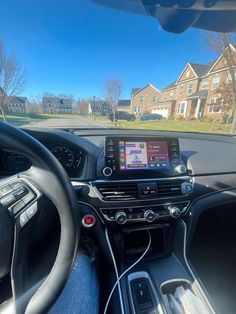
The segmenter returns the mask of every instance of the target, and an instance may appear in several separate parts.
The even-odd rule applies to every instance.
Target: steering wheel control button
[[[94,226],[96,222],[96,219],[94,215],[88,214],[89,215],[85,215],[82,220],[82,225],[86,228],[90,228]]]
[[[9,185],[5,185],[1,187],[0,188],[0,197],[2,197],[8,194],[13,191],[12,187]]]
[[[25,226],[25,225],[29,220],[25,212],[21,214],[19,218],[19,223],[21,228]]]
[[[30,219],[36,214],[38,210],[37,203],[34,203],[33,205],[28,208],[25,212],[29,220]]]
[[[126,212],[118,212],[115,216],[115,218],[116,222],[122,225],[123,224],[127,221],[127,217],[125,213]]]
[[[16,199],[20,199],[21,198],[25,195],[29,193],[28,189],[24,186],[21,186],[21,187],[14,191],[13,193],[16,198]]]
[[[14,215],[18,213],[19,211],[25,207],[25,205],[23,201],[21,199],[17,204],[13,205],[11,210]]]
[[[9,195],[5,197],[2,199],[1,198],[1,203],[4,207],[8,207],[13,204],[16,200],[15,196],[11,194],[12,195]]]
[[[35,199],[35,194],[33,192],[29,192],[27,195],[22,198],[22,200],[25,204],[26,206],[28,204]]]
[[[10,184],[12,185],[11,186],[13,190],[15,190],[21,186],[22,186],[22,183],[20,182],[14,182]]]

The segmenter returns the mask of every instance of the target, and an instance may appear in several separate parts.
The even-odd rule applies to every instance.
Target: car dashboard
[[[231,137],[201,134],[178,133],[168,132],[135,131],[116,129],[109,130],[105,129],[73,130],[40,129],[27,128],[23,130],[36,139],[49,149],[65,169],[78,195],[78,201],[90,207],[91,211],[96,213],[103,223],[113,224],[150,223],[163,221],[186,214],[196,200],[213,193],[231,189],[236,185],[236,151],[235,138]],[[154,166],[167,166],[165,156],[160,157],[162,164],[150,164],[148,171],[142,168],[142,164],[134,167],[140,167],[127,171],[116,171],[120,170],[118,161],[123,158],[123,154],[119,155],[118,142],[127,141],[128,145],[139,145],[147,140],[153,149],[155,143],[173,146],[174,155],[172,162],[174,169],[169,166],[168,171],[158,170]],[[14,152],[0,151],[0,176],[5,177],[27,170],[31,165],[30,160]],[[109,144],[114,142],[111,153]],[[154,154],[151,159],[160,158]],[[175,171],[180,166],[182,170]],[[115,154],[114,158],[108,157]],[[169,152],[169,162],[171,157]]]

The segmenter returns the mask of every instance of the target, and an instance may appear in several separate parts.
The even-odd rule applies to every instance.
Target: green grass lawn
[[[105,116],[96,116],[94,117],[93,115],[89,115],[87,116],[80,116],[83,118],[87,118],[85,119],[96,121],[96,120],[99,121],[111,121]]]
[[[138,129],[155,130],[171,131],[194,132],[210,133],[225,134],[230,134],[230,125],[227,125],[215,123],[199,121],[172,120],[162,120],[160,121],[135,122],[119,121],[119,124],[118,122],[119,127],[124,128]]]
[[[6,119],[17,119],[28,118],[28,117],[26,114],[25,116],[21,115],[13,114],[15,115],[6,115]],[[3,117],[0,113],[0,118],[3,119]]]

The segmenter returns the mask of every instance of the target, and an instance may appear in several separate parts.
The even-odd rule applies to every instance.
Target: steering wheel
[[[54,156],[40,143],[32,137],[24,132],[7,124],[0,122],[0,148],[6,150],[21,154],[30,159],[32,165],[29,170],[7,178],[0,179],[0,280],[10,273],[13,297],[13,303],[14,309],[17,314],[25,313],[30,314],[43,313],[48,311],[59,295],[64,287],[70,274],[76,255],[78,243],[79,227],[78,204],[74,190],[68,177],[64,169]],[[39,206],[39,200],[42,194],[46,195],[54,204],[59,215],[61,229],[59,246],[56,258],[53,266],[49,274],[45,279],[31,287],[26,286],[24,278],[25,251],[24,240],[30,237],[28,230],[34,216],[36,216],[40,210]]]

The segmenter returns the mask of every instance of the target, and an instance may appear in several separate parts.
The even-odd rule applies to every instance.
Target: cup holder
[[[182,314],[210,314],[213,312],[209,308],[204,299],[194,288],[191,282],[182,279],[178,280],[174,279],[176,280],[171,280],[166,282],[161,285],[161,290],[164,303],[168,314],[173,314],[177,313]]]

